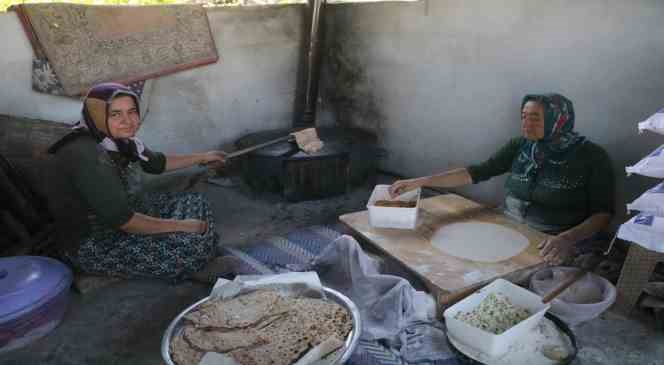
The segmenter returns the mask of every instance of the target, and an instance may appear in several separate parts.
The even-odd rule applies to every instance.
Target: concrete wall
[[[636,134],[636,123],[664,105],[664,3],[656,0],[588,0],[582,1],[508,0],[424,0],[414,3],[384,3],[328,5],[326,19],[327,44],[319,108],[319,123],[361,126],[376,131],[389,154],[383,162],[383,168],[413,177],[483,160],[509,138],[519,133],[519,101],[525,93],[559,91],[575,102],[578,131],[605,147],[613,158],[619,194],[618,209],[656,181],[636,176],[624,178],[624,165],[634,163],[662,142],[664,138]],[[155,80],[148,116],[140,135],[154,148],[181,153],[202,150],[229,143],[245,133],[289,126],[293,121],[304,5],[276,7],[220,8],[209,10],[209,19],[221,57],[221,62]],[[14,13],[0,14],[0,66],[0,113],[61,121],[77,120],[80,106],[76,100],[34,93],[30,89],[31,48]],[[497,204],[502,198],[502,178],[463,190],[469,196]]]
[[[232,142],[245,133],[292,125],[295,99],[304,5],[287,6],[232,8],[215,8],[208,11],[210,24],[221,59],[218,63],[156,79],[153,84],[148,114],[139,135],[153,148],[175,153],[185,153],[215,148]],[[78,120],[80,113],[80,100],[37,93],[30,88],[32,49],[14,13],[0,13],[0,64],[3,69],[0,75],[0,113],[65,122]]]
[[[637,135],[636,124],[664,106],[664,19],[664,2],[653,0],[595,0],[577,1],[517,0],[502,1],[482,0],[424,0],[415,4],[362,4],[328,7],[327,30],[328,51],[322,103],[326,115],[342,124],[361,126],[377,131],[390,155],[382,162],[385,169],[413,177],[483,161],[511,137],[519,134],[520,100],[525,93],[558,92],[567,96],[575,103],[578,131],[607,149],[614,162],[619,194],[618,209],[624,212],[624,204],[658,181],[636,176],[625,178],[624,165],[634,163],[664,141],[664,137]],[[501,201],[503,179],[498,179],[462,190],[474,198],[495,203]]]

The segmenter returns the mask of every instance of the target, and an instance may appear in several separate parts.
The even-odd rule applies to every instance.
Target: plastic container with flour
[[[417,225],[418,213],[420,201],[421,188],[416,189],[402,194],[395,199],[397,201],[414,203],[415,207],[403,207],[377,206],[376,203],[381,200],[388,201],[392,200],[389,193],[389,185],[376,185],[368,202],[367,206],[369,213],[369,222],[372,227],[379,228],[414,229]]]

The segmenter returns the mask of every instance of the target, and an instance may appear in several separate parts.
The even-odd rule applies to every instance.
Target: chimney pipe
[[[324,8],[325,0],[309,0],[309,6],[311,10],[311,25],[309,35],[308,48],[306,52],[305,72],[306,78],[306,89],[304,99],[304,107],[300,119],[296,121],[296,127],[310,127],[315,125],[316,117],[316,103],[318,95],[318,86],[320,75],[320,24],[321,14]]]

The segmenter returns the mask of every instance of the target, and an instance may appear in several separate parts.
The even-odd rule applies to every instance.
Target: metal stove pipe
[[[318,86],[320,75],[320,18],[325,4],[325,0],[309,0],[309,6],[311,9],[311,26],[309,36],[309,43],[306,55],[305,71],[306,73],[306,90],[304,100],[304,106],[301,118],[296,123],[296,127],[301,126],[311,126],[315,125],[316,115],[316,102],[318,95]]]

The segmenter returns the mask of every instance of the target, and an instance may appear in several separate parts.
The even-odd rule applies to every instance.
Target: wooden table
[[[368,210],[343,215],[338,218],[366,240],[370,245],[405,265],[421,278],[441,305],[445,305],[457,295],[473,290],[498,277],[504,277],[510,281],[510,274],[517,274],[541,266],[542,260],[538,252],[537,245],[549,236],[512,220],[498,211],[454,194],[447,194],[421,200],[417,227],[413,230],[374,228],[370,227]],[[498,224],[516,230],[525,236],[530,242],[529,246],[517,256],[497,263],[485,263],[468,260],[449,255],[432,246],[430,239],[437,230],[448,224],[473,221]]]

